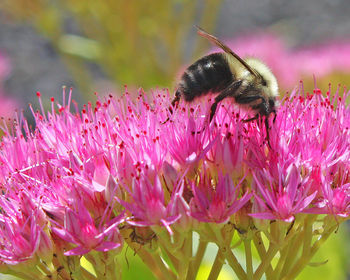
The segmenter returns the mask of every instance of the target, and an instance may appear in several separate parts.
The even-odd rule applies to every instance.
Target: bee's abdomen
[[[219,92],[225,88],[233,81],[234,77],[231,71],[228,63],[226,59],[222,53],[215,53],[204,57],[200,59],[187,68],[182,77],[177,90],[177,94],[181,94],[186,101],[191,101],[195,98],[201,95],[207,94],[209,92]]]

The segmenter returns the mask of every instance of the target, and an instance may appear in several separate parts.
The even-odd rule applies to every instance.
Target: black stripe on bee
[[[234,77],[231,71],[228,63],[223,53],[215,53],[204,57],[198,60],[190,66],[187,69],[182,76],[177,90],[176,96],[183,96],[185,101],[189,102],[196,98],[209,92],[213,92],[214,93],[219,92],[226,88],[234,79]]]

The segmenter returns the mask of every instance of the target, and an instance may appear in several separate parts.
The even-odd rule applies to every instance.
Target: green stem
[[[235,256],[231,250],[232,249],[227,249],[224,251],[226,259],[228,263],[237,275],[238,279],[243,280],[247,280],[247,276],[245,272]]]
[[[192,257],[192,231],[191,233],[187,235],[184,241],[183,247],[181,248],[182,254],[184,257],[183,259],[179,260],[180,268],[178,272],[179,272],[180,279],[186,279],[186,276],[188,273],[190,261]]]
[[[190,232],[184,233],[174,232],[173,238],[174,238],[175,242],[171,242],[168,235],[162,234],[158,235],[158,240],[160,245],[172,263],[180,279],[185,279],[187,275],[190,268],[189,264],[192,258],[192,231],[188,231]],[[175,239],[182,241],[178,243]],[[181,234],[181,238],[179,237]]]
[[[220,273],[222,268],[225,261],[224,255],[222,251],[218,247],[218,251],[215,259],[211,269],[210,273],[208,277],[208,280],[214,280],[218,279],[218,277]]]
[[[180,266],[180,262],[178,258],[177,258],[169,251],[167,247],[163,246],[162,245],[162,250],[164,251],[171,262],[173,266],[175,269],[175,271],[178,271]]]
[[[37,275],[31,275],[31,273],[21,272],[10,269],[11,270],[6,270],[6,274],[5,272],[1,272],[7,275],[11,275],[18,278],[23,279],[33,280],[42,279],[42,277],[38,277]]]
[[[286,253],[288,256],[285,261],[283,265],[282,269],[280,273],[280,278],[282,279],[289,271],[294,263],[295,263],[297,254],[303,243],[304,237],[304,232],[302,231],[300,231],[294,238],[291,242],[290,244],[290,248]]]
[[[41,262],[40,261],[37,265],[37,269],[38,268],[46,275],[51,275],[51,271],[52,272],[47,265]]]
[[[96,280],[97,278],[84,268],[80,269],[82,270],[82,275],[84,279],[89,280]]]
[[[317,218],[317,215],[308,215],[306,219],[304,221],[304,240],[302,256],[308,256],[311,248],[313,231],[312,233],[312,230],[314,220]]]
[[[280,279],[280,275],[283,267],[286,261],[288,254],[289,251],[293,242],[291,242],[285,246],[280,252],[280,257],[276,266],[273,272],[273,277],[271,274],[269,278],[268,276],[267,279],[279,280]]]
[[[137,254],[150,270],[156,277],[158,279],[176,279],[176,277],[174,273],[167,267],[165,265],[161,260],[159,260],[160,257],[156,255],[153,255],[148,252],[141,247],[138,249],[136,249],[135,245],[133,242],[129,243],[128,244]]]
[[[56,280],[57,278],[57,272],[56,268],[53,263],[52,261],[44,264],[48,267],[46,268],[49,269],[51,278],[52,280]]]
[[[254,280],[259,280],[262,276],[265,272],[266,273],[267,269],[271,264],[271,262],[273,258],[281,247],[282,240],[281,240],[284,233],[282,229],[281,224],[279,221],[275,221],[270,224],[270,233],[269,237],[271,237],[268,251],[267,251],[265,256],[262,260],[259,266],[256,270],[254,274]]]
[[[189,266],[190,266],[186,280],[190,280],[195,279],[198,272],[198,270],[203,259],[208,242],[204,241],[200,241],[198,247],[196,254],[193,260],[191,261]]]
[[[247,278],[248,280],[252,280],[253,278],[253,267],[252,258],[251,243],[251,239],[245,239],[244,242],[245,251],[246,259],[246,268]]]
[[[260,259],[261,260],[265,259],[266,251],[261,235],[261,232],[257,232],[253,234],[253,241],[256,248],[258,252]],[[266,277],[267,279],[271,279],[271,274],[273,269],[271,263],[266,270]]]
[[[272,243],[271,242],[268,250],[264,258],[255,272],[253,278],[255,280],[259,280],[266,271],[266,270],[271,264],[271,262],[274,256],[275,256],[279,249],[279,246],[276,244]]]
[[[284,243],[285,243],[287,247],[282,249],[281,254],[281,258],[278,263],[274,273],[274,279],[278,279],[276,280],[282,279],[284,275],[286,275],[296,260],[297,253],[298,253],[303,243],[304,237],[304,228],[305,222],[304,222],[308,215],[297,215],[293,224],[292,224],[291,228],[287,230],[287,236]]]
[[[58,279],[69,279],[70,277],[69,268],[68,270],[67,263],[67,257],[60,253],[55,253],[53,259],[52,258],[52,263],[55,269],[55,273],[56,273]]]
[[[209,237],[211,241],[219,245],[219,246],[222,245],[226,244],[223,238],[221,230],[223,228],[219,228],[217,225],[213,226],[209,223],[205,223],[206,235]]]
[[[169,280],[173,279],[173,280],[177,279],[176,275],[166,266],[165,265],[163,261],[160,257],[159,255],[155,256],[154,255],[154,259],[156,263],[156,264],[160,269],[162,273],[162,275],[158,276],[157,280],[158,279],[165,279]],[[152,267],[151,269],[153,269]]]
[[[221,251],[225,256],[228,263],[234,271],[239,279],[242,280],[247,280],[247,276],[245,272],[235,256],[234,255],[232,251],[230,246],[234,231],[230,232],[230,233],[223,236],[222,232],[222,228],[218,229],[218,228],[207,225],[207,232],[214,237],[215,237],[215,242],[219,247],[219,251]]]
[[[290,271],[288,275],[283,278],[283,280],[290,280],[294,279],[310,261],[311,259],[318,250],[324,243],[328,238],[333,231],[339,226],[337,225],[333,225],[329,230],[322,234],[321,238],[314,243],[308,255],[303,255],[297,262]]]
[[[80,256],[68,256],[67,259],[68,271],[70,272],[70,276],[75,279],[79,280],[83,280],[84,279],[81,272]]]
[[[122,277],[122,269],[120,263],[115,259],[113,255],[109,255],[108,253],[104,253],[104,254],[106,258],[106,279],[121,279]]]
[[[90,264],[94,267],[96,266],[96,262],[95,259],[91,253],[85,255],[84,256],[89,263],[90,261]]]
[[[99,252],[95,251],[91,251],[90,254],[90,255],[94,260],[94,269],[98,279],[105,279],[105,270],[106,268],[104,263],[101,258],[102,258],[102,254]]]
[[[179,259],[183,259],[184,257],[183,253],[181,249],[183,248],[185,241],[188,236],[183,233],[175,232],[171,240],[171,238],[168,233],[162,230],[158,230],[158,228],[154,227],[151,228],[156,232],[158,237],[158,241],[162,244],[164,248],[168,248],[168,251],[173,255]]]

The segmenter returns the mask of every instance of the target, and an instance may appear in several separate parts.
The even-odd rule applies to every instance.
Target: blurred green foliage
[[[201,1],[197,0],[159,0],[155,1],[139,0],[105,0],[101,1],[89,0],[1,0],[0,9],[13,19],[28,22],[34,26],[51,41],[53,45],[61,55],[81,91],[91,93],[94,87],[91,69],[91,62],[99,67],[109,79],[119,85],[127,84],[132,86],[148,88],[158,85],[167,87],[171,85],[179,69],[184,63],[185,54],[192,56],[204,50],[206,42],[195,37],[192,52],[185,43],[190,34],[194,33],[193,24],[197,23],[209,30],[213,29],[222,0]]]

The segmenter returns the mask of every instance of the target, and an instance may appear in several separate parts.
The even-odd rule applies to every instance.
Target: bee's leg
[[[269,147],[271,148],[270,142],[269,139],[269,127],[268,116],[265,116],[265,121],[266,135],[266,139]]]
[[[170,120],[170,117],[167,117],[167,119],[165,121],[161,122],[162,125],[166,123]]]
[[[226,88],[217,96],[216,96],[215,100],[210,109],[210,114],[209,123],[211,123],[216,111],[218,103],[224,99],[229,96],[234,96],[235,93],[240,86],[241,86],[242,82],[241,80],[237,80],[239,81],[235,81],[232,83]]]
[[[274,114],[273,123],[275,123],[277,115],[277,114],[276,110],[273,110],[272,113]]]
[[[254,117],[247,119],[241,121],[245,123],[249,122],[259,119],[259,114],[256,114]]]
[[[181,93],[178,89],[175,94],[175,98],[173,99],[171,103],[171,107],[169,107],[169,110],[172,115],[173,112],[172,107],[176,109],[178,108],[179,100],[180,102]]]
[[[175,94],[175,96],[171,103],[171,107],[170,105],[168,109],[170,113],[171,116],[173,113],[173,108],[177,109],[178,108],[179,100],[180,102],[181,93],[178,89]],[[170,118],[170,115],[166,120],[161,123],[162,124],[164,124],[168,122]]]
[[[230,94],[226,94],[224,91],[217,96],[216,95],[215,101],[212,105],[210,109],[210,113],[209,124],[210,124],[215,114],[217,107],[218,103],[228,96]],[[199,134],[203,132],[206,128],[205,125],[200,131],[197,131],[197,134]]]
[[[212,105],[210,109],[210,115],[209,122],[210,124],[216,112],[217,107],[218,103],[228,96],[228,94],[224,95],[222,93],[215,98],[215,102]]]
[[[265,116],[264,125],[265,123],[266,135],[266,140],[268,144],[268,145],[271,149],[271,147],[269,139],[269,127],[268,116]],[[256,114],[254,117],[247,119],[241,121],[245,123],[248,122],[252,122],[250,121],[258,120],[260,116],[259,114]],[[259,122],[261,126],[262,123]]]

